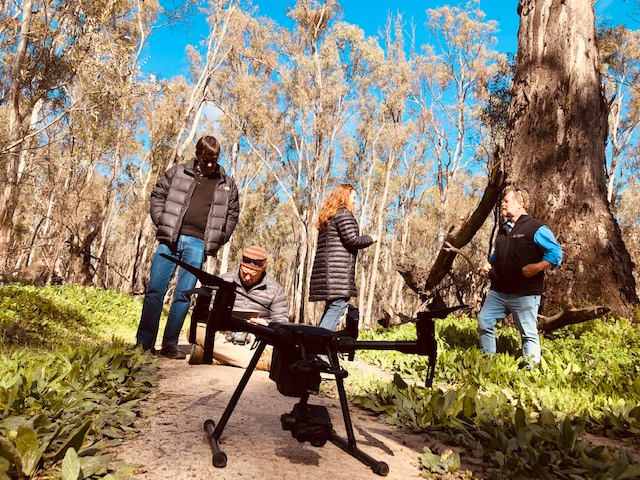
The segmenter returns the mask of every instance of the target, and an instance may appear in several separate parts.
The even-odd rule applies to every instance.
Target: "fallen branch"
[[[602,306],[591,306],[593,307],[579,308],[571,308],[549,317],[541,315],[538,315],[538,330],[543,333],[548,333],[566,326],[583,322],[597,318],[599,318],[611,312],[610,308]]]
[[[470,257],[457,248],[452,245],[446,240],[444,244],[443,250],[447,252],[452,252],[457,254],[463,257],[468,263],[470,267],[472,273],[478,273],[479,269],[475,264],[470,258]]]

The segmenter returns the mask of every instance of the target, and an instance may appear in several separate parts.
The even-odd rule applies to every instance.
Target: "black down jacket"
[[[355,280],[355,268],[357,251],[373,244],[373,239],[369,235],[359,236],[357,221],[352,213],[342,206],[319,233],[318,242],[310,283],[309,301],[329,301],[341,298],[349,298],[357,295]]]
[[[195,187],[195,176],[194,171],[196,158],[185,163],[176,165],[168,169],[159,179],[151,193],[150,204],[150,212],[153,223],[157,226],[156,238],[162,243],[173,243],[177,241],[181,226]],[[220,247],[228,241],[236,225],[239,215],[239,200],[238,191],[235,183],[220,166],[221,181],[214,191],[211,207],[209,211],[204,237],[206,255],[215,255]]]

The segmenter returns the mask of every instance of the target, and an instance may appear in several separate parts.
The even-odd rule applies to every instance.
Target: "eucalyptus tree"
[[[100,155],[111,170],[112,186],[100,184],[96,170],[100,165],[96,162],[86,169],[87,181],[97,180],[96,189],[87,201],[96,201],[102,194],[114,189],[124,143],[119,141],[115,156],[106,118],[112,118],[112,107],[130,96],[131,88],[121,88],[136,73],[135,65],[148,34],[148,25],[157,9],[156,2],[96,2],[58,1],[28,1],[21,4],[10,4],[2,20],[0,47],[8,60],[4,67],[10,87],[3,109],[8,112],[8,136],[0,147],[0,154],[6,158],[2,171],[3,189],[0,210],[5,240],[14,225],[15,213],[19,210],[28,216],[35,210],[30,202],[33,196],[21,194],[26,185],[32,192],[50,181],[52,188],[41,188],[48,196],[41,220],[34,218],[32,238],[40,235],[39,229],[44,225],[46,234],[53,220],[58,222],[57,231],[64,230],[66,217],[55,215],[67,193],[57,187],[66,184],[65,175],[84,171],[77,166],[90,157],[95,160]],[[97,237],[100,229],[91,229],[91,238],[69,240],[70,254],[81,250],[86,257],[87,248]],[[112,217],[103,207],[102,220]],[[113,201],[105,201],[104,205],[116,210]],[[120,95],[116,98],[110,93],[115,87]],[[35,256],[32,248],[27,261]],[[125,105],[121,111],[133,109]],[[131,125],[123,125],[122,133]],[[61,175],[53,178],[52,173]]]
[[[353,88],[353,78],[364,75],[369,59],[373,53],[360,28],[335,21],[340,7],[334,2],[299,1],[287,13],[295,22],[291,30],[282,30],[278,45],[278,62],[269,82],[260,90],[262,97],[253,104],[254,113],[248,128],[252,134],[244,137],[251,151],[263,164],[267,171],[277,182],[281,198],[289,204],[293,218],[297,220],[295,244],[297,248],[297,268],[292,276],[295,288],[290,297],[295,319],[299,321],[305,317],[308,280],[316,239],[315,222],[316,210],[323,198],[327,188],[344,167],[340,161],[339,144],[357,95]]]
[[[371,87],[376,91],[372,94],[377,98],[377,104],[373,109],[370,102],[361,105],[374,111],[372,117],[363,116],[371,131],[366,133],[365,138],[375,136],[377,140],[371,144],[370,155],[365,155],[363,166],[366,170],[363,211],[370,208],[374,214],[372,224],[367,230],[376,234],[381,240],[374,245],[372,258],[368,267],[368,275],[363,275],[361,279],[360,291],[366,293],[360,302],[363,323],[367,325],[371,324],[374,311],[374,300],[383,300],[376,292],[382,290],[378,288],[378,276],[382,251],[385,246],[385,228],[390,216],[390,197],[398,194],[392,188],[399,185],[393,180],[404,173],[398,170],[402,163],[407,164],[411,142],[415,140],[416,125],[406,113],[413,68],[405,45],[404,24],[401,15],[389,18],[385,28],[383,37],[385,57],[382,61],[377,62],[371,74],[373,81]],[[422,158],[412,158],[412,161],[419,162]],[[391,279],[392,275],[385,275],[386,280]],[[391,285],[385,285],[385,290],[391,289]]]
[[[246,8],[250,7],[250,2],[241,0],[209,0],[204,10],[207,16],[209,31],[205,42],[203,55],[197,48],[191,47],[189,54],[191,58],[193,83],[189,98],[178,121],[180,125],[170,160],[173,164],[178,162],[192,143],[198,129],[199,123],[203,110],[206,105],[206,100],[212,80],[225,62],[235,40],[243,31],[242,25],[238,26],[234,23]]]
[[[225,167],[234,178],[241,193],[241,224],[230,241],[225,246],[220,264],[220,272],[226,271],[230,252],[236,239],[247,242],[264,244],[266,239],[242,238],[241,232],[255,231],[253,226],[246,225],[247,219],[267,221],[261,216],[245,216],[244,213],[252,190],[259,181],[261,187],[274,182],[266,178],[264,166],[249,146],[264,151],[262,137],[266,124],[272,122],[269,107],[276,99],[274,84],[278,61],[277,45],[280,37],[280,28],[267,18],[258,18],[252,12],[238,11],[233,15],[233,26],[240,34],[229,37],[228,54],[214,77],[207,91],[206,100],[215,107],[217,115],[217,124],[227,155]],[[270,195],[260,187],[261,195]]]
[[[518,10],[520,17],[517,59],[506,149],[507,180],[512,184],[528,190],[532,198],[530,212],[550,226],[564,250],[563,267],[547,276],[542,311],[546,313],[560,311],[555,323],[584,319],[589,312],[574,310],[586,304],[593,307],[592,316],[603,314],[597,304],[618,314],[630,314],[633,305],[638,303],[630,256],[622,240],[620,228],[612,214],[608,200],[605,173],[605,146],[608,130],[607,105],[603,94],[596,37],[594,8],[592,0],[535,0],[520,2]]]
[[[609,129],[606,164],[607,199],[615,208],[619,193],[626,182],[627,175],[637,172],[638,165],[633,155],[634,147],[638,147],[638,128],[640,124],[640,95],[637,90],[640,79],[640,30],[630,30],[622,26],[602,29],[599,33],[599,50],[601,57],[601,68],[609,114]]]
[[[98,171],[104,183],[102,192],[86,199],[100,202],[101,207],[95,213],[96,246],[84,241],[85,254],[91,253],[92,269],[103,283],[108,277],[120,277],[111,284],[129,283],[125,273],[130,256],[111,255],[110,248],[122,243],[122,239],[115,235],[113,227],[115,220],[130,200],[131,195],[138,187],[138,172],[143,162],[144,152],[141,135],[145,128],[140,114],[149,98],[156,92],[154,82],[141,74],[139,62],[141,54],[160,12],[160,6],[154,2],[136,1],[129,4],[120,4],[121,9],[112,11],[110,29],[94,33],[92,40],[92,48],[95,52],[90,61],[84,61],[74,84],[76,90],[87,91],[95,90],[96,94],[88,95],[86,105],[79,117],[74,133],[77,145],[86,152],[91,151],[93,168]],[[72,113],[72,121],[77,114]]]
[[[476,154],[477,146],[482,143],[481,112],[480,106],[487,93],[487,84],[498,70],[505,56],[492,49],[496,41],[497,25],[496,21],[485,21],[485,14],[478,8],[479,2],[475,0],[467,3],[464,8],[447,6],[427,10],[428,19],[425,25],[432,43],[423,46],[422,51],[415,58],[416,74],[412,83],[411,103],[416,115],[423,124],[422,131],[430,146],[429,153],[434,160],[436,169],[435,173],[438,192],[436,200],[439,205],[439,243],[443,242],[447,227],[446,219],[449,197],[449,183],[464,170],[478,167]]]
[[[7,93],[0,98],[0,106],[4,112],[3,132],[7,132],[0,146],[0,153],[2,157],[0,201],[0,261],[5,268],[8,257],[6,252],[12,235],[14,216],[19,203],[22,185],[32,166],[32,149],[37,146],[36,134],[43,129],[41,125],[59,120],[61,107],[68,106],[64,87],[75,74],[67,55],[75,48],[77,38],[81,35],[84,22],[75,16],[74,8],[80,8],[79,4],[70,6],[67,2],[27,0],[21,3],[13,2],[3,3],[0,32],[0,50],[3,54],[2,76],[4,80],[3,91]],[[50,116],[42,122],[41,115],[49,104],[55,104],[59,107],[48,109]],[[90,24],[95,17],[89,13],[86,24]]]
[[[165,170],[173,153],[180,126],[179,120],[189,98],[190,88],[184,77],[180,75],[168,80],[157,80],[153,75],[146,86],[145,93],[140,99],[140,108],[136,111],[144,127],[146,145],[136,162],[127,162],[124,178],[128,179],[129,187],[120,199],[121,210],[114,220],[113,230],[113,242],[110,246],[111,264],[115,258],[124,274],[118,286],[121,290],[132,293],[143,293],[154,248],[154,227],[149,214],[149,197],[156,180]]]

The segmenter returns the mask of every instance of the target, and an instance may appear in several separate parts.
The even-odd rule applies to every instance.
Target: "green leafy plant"
[[[477,347],[477,323],[472,319],[451,317],[437,323],[438,359],[434,388],[424,388],[418,380],[423,375],[426,359],[415,356],[403,356],[390,352],[365,353],[359,356],[396,374],[394,381],[371,383],[369,390],[357,390],[352,393],[354,401],[379,415],[387,423],[436,436],[441,442],[459,447],[467,459],[488,465],[490,476],[497,478],[636,478],[640,477],[640,466],[624,446],[637,444],[640,395],[638,376],[640,332],[635,324],[625,320],[597,320],[566,328],[542,339],[543,359],[539,369],[530,371],[521,368],[519,357],[519,335],[513,328],[503,328],[498,330],[498,354],[486,357]],[[409,339],[414,327],[406,325],[390,331],[362,335],[374,339]],[[443,452],[428,452],[422,458],[425,475],[444,474],[437,469]],[[587,438],[586,433],[618,439],[617,447],[594,444]]]
[[[126,339],[134,338],[141,310],[141,302],[124,295],[93,287],[84,287],[69,285],[39,287],[14,283],[15,284],[0,284],[0,353],[8,353],[17,348],[23,347],[45,351],[75,345],[97,345],[113,338]]]
[[[0,285],[0,343],[4,352],[0,357],[0,478],[48,478],[81,479],[110,477],[127,478],[132,468],[113,459],[112,455],[105,452],[108,444],[121,438],[135,427],[135,422],[143,415],[141,402],[157,384],[157,361],[151,356],[124,343],[122,339],[134,337],[141,303],[128,297],[99,289],[69,286],[57,287],[37,287],[26,285]]]

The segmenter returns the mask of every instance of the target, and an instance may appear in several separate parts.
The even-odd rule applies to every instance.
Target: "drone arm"
[[[338,350],[343,353],[351,353],[357,350],[391,350],[398,351],[402,353],[413,354],[428,354],[419,351],[417,341],[360,341],[354,340],[349,337],[345,337],[338,340]]]
[[[426,355],[429,357],[428,361],[425,384],[428,388],[432,386],[435,371],[435,367],[437,356],[437,343],[435,337],[435,323],[433,319],[429,318],[425,319],[420,319],[417,323],[417,333],[418,337],[417,341],[358,341],[348,337],[338,338],[338,351],[351,354],[357,350],[392,350],[407,354],[413,354]]]

